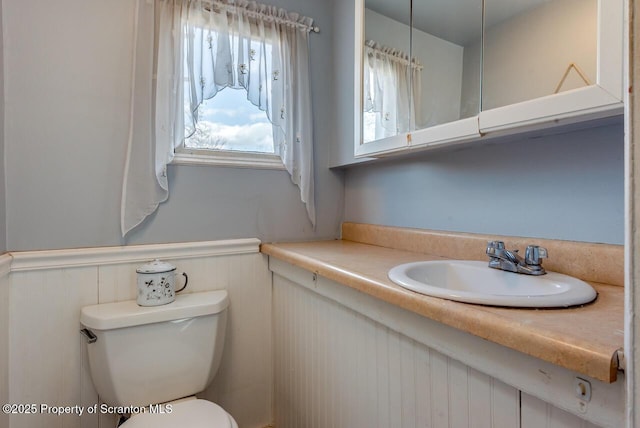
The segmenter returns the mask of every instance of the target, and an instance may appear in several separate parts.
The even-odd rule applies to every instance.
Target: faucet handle
[[[489,241],[487,244],[487,249],[492,248],[496,249],[501,250],[505,249],[505,245],[503,241]]]
[[[526,247],[525,256],[525,263],[528,265],[540,265],[543,258],[548,258],[548,253],[546,248],[534,245],[530,245]]]
[[[504,250],[505,246],[504,247],[504,242],[500,241],[489,241],[487,244],[486,250],[486,254],[491,257],[495,257],[497,249],[498,250]]]

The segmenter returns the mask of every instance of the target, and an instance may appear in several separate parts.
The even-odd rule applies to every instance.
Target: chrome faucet
[[[503,241],[489,241],[487,245],[486,253],[489,257],[489,267],[517,273],[533,275],[542,275],[546,273],[545,269],[542,266],[542,259],[549,257],[545,248],[533,245],[527,246],[524,259],[518,254],[518,250],[507,250]]]

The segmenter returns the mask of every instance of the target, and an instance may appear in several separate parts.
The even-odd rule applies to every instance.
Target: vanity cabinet
[[[618,115],[623,111],[624,0],[532,0],[517,2],[506,0],[467,0],[454,2],[419,0],[404,0],[407,7],[397,7],[389,0],[355,0],[356,13],[355,38],[355,153],[356,157],[380,156],[417,149],[449,146],[484,139],[493,135],[504,135]]]
[[[337,282],[270,256],[269,267],[273,273],[274,383],[275,424],[279,427],[324,426],[349,427],[470,426],[479,427],[540,428],[560,426],[570,428],[619,427],[624,425],[624,382],[604,383],[584,376],[590,383],[592,395],[588,403],[575,397],[575,384],[577,373],[489,342],[374,298]]]

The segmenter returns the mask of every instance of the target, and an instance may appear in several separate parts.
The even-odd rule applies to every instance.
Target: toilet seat
[[[121,428],[238,428],[237,424],[229,414],[220,406],[212,402],[201,399],[192,399],[190,400],[167,403],[164,410],[168,410],[171,405],[171,413],[157,414],[145,413],[135,414],[122,425]]]

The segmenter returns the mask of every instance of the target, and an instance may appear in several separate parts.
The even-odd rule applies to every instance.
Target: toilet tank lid
[[[80,323],[85,327],[97,330],[107,330],[168,321],[187,318],[209,315],[221,312],[227,308],[229,303],[228,295],[226,290],[181,294],[177,296],[174,302],[164,305],[149,307],[139,306],[135,300],[86,306],[81,309]]]

